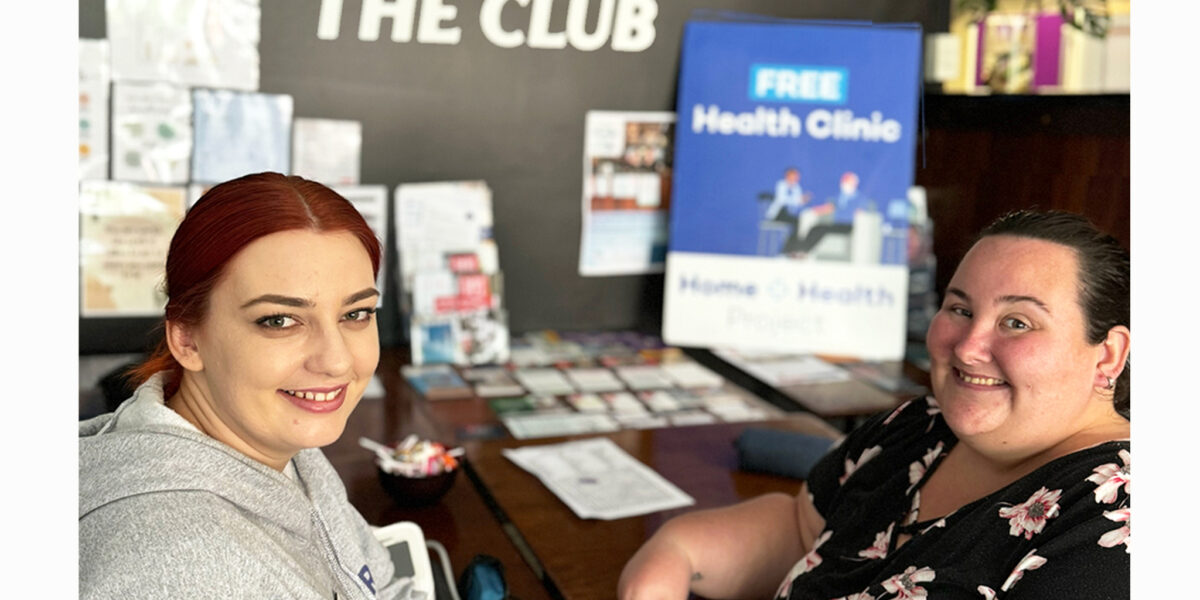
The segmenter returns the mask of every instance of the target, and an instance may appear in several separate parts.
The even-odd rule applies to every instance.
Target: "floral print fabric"
[[[957,441],[931,396],[909,402],[891,412],[871,419],[825,456],[812,470],[807,482],[816,508],[827,522],[815,548],[794,566],[780,586],[776,597],[791,599],[848,600],[934,599],[1129,598],[1131,458],[1129,441],[1109,442],[1058,458],[1017,481],[950,514],[919,522],[920,488]],[[897,545],[902,534],[908,541]]]

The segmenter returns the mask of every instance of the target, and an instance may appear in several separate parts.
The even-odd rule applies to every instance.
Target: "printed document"
[[[503,450],[504,454],[517,465],[535,475],[581,518],[612,520],[694,505],[694,499],[618,446],[608,438],[595,438],[550,445],[534,446]]]

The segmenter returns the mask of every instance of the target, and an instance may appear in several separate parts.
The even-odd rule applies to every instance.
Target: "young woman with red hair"
[[[319,448],[337,440],[378,365],[379,345],[375,316],[381,245],[355,207],[327,187],[299,177],[260,172],[215,186],[190,209],[173,237],[166,263],[166,304],[162,343],[133,374],[139,389],[114,412],[80,423],[80,597],[201,597],[388,598],[402,593],[387,552],[374,538],[367,523],[347,501],[343,485]]]

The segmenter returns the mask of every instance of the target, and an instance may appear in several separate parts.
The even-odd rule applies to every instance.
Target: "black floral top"
[[[939,519],[915,522],[922,485],[958,440],[946,424],[934,398],[909,401],[892,412],[873,417],[813,467],[807,480],[815,507],[827,522],[812,551],[789,572],[777,594],[778,598],[869,600],[924,598],[1000,599],[1128,598],[1130,583],[1130,442],[1109,442],[1058,458],[1008,486]],[[893,549],[901,532],[914,536],[897,549]]]

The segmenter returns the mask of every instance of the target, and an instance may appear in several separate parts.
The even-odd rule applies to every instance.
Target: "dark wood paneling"
[[[925,101],[925,132],[923,148],[918,148],[916,183],[926,188],[930,215],[934,222],[934,247],[939,261],[937,279],[939,292],[943,290],[980,229],[1005,212],[1022,208],[1060,209],[1082,214],[1130,248],[1130,125],[1129,96],[1009,96],[975,97],[928,94]]]

